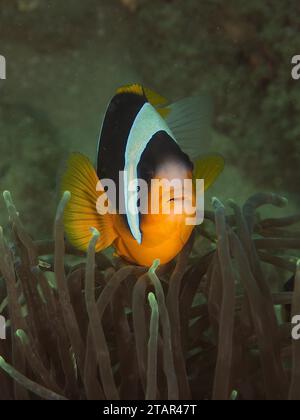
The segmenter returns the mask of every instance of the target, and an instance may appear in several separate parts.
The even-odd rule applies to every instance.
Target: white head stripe
[[[165,121],[150,103],[145,103],[137,115],[130,131],[127,143],[125,155],[125,169],[124,184],[125,206],[129,227],[132,234],[139,244],[141,244],[142,238],[139,225],[139,219],[137,203],[138,195],[137,190],[129,187],[134,185],[134,183],[137,178],[137,167],[142,154],[152,137],[159,131],[165,131],[176,142],[175,138],[173,134]]]

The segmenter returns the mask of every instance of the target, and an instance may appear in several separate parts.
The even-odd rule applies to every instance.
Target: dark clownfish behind
[[[205,179],[205,190],[211,185],[223,169],[224,161],[220,155],[207,155],[192,161],[201,150],[205,149],[210,125],[210,104],[206,97],[191,97],[169,105],[167,100],[154,92],[139,85],[120,87],[110,102],[105,115],[100,135],[96,171],[87,158],[78,153],[71,154],[61,187],[62,192],[68,190],[73,194],[65,213],[65,228],[68,239],[73,245],[81,250],[86,250],[91,238],[91,227],[97,228],[101,234],[96,248],[98,252],[111,245],[115,247],[117,253],[126,260],[139,265],[150,266],[154,259],[160,259],[161,263],[166,263],[178,254],[191,235],[193,227],[185,224],[186,214],[143,214],[133,215],[126,206],[129,201],[137,202],[137,195],[128,189],[129,182],[136,178],[144,180],[150,186],[151,180],[167,179],[171,181],[175,178],[188,179]],[[115,202],[116,214],[100,215],[97,211],[96,204],[101,195],[110,202],[114,198],[97,188],[99,180],[109,179],[115,182],[117,199],[120,192],[125,204],[125,214],[117,213],[122,203]],[[149,191],[149,199],[155,192],[150,187]],[[124,170],[126,174],[126,179],[119,177]]]

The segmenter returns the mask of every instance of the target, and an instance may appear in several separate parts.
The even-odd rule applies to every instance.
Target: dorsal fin
[[[130,85],[126,85],[121,87],[117,89],[116,94],[128,93],[132,93],[140,96],[144,96],[144,93],[143,88],[141,85],[137,84],[132,84]]]
[[[156,92],[148,88],[144,87],[143,89],[146,97],[151,105],[155,107],[160,106],[165,106],[168,102],[168,100],[167,99]]]
[[[144,96],[148,102],[152,105],[163,118],[167,117],[170,111],[166,106],[168,104],[168,100],[153,90],[143,86],[139,84],[134,84],[130,85],[126,85],[119,88],[116,92],[117,94],[128,93],[132,93],[140,96]]]
[[[200,151],[202,153],[207,153],[210,151],[211,133],[213,109],[212,98],[208,95],[204,94],[199,96],[189,97],[169,105],[165,108],[162,108],[162,112],[167,111],[164,116],[168,125],[174,134],[176,139],[182,150],[188,154],[192,158],[196,158]]]

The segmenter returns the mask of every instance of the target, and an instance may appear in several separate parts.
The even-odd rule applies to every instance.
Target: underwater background
[[[210,93],[215,103],[214,122],[215,130],[211,150],[223,154],[226,159],[226,170],[210,193],[224,198],[232,197],[240,202],[256,190],[272,190],[289,198],[291,211],[299,206],[300,116],[300,83],[291,78],[291,57],[298,53],[299,5],[294,1],[235,1],[159,0],[91,0],[84,2],[73,0],[58,1],[28,0],[0,0],[0,53],[7,58],[7,80],[0,82],[0,122],[1,126],[0,163],[1,186],[12,191],[30,232],[43,236],[50,233],[51,218],[57,202],[56,190],[61,166],[70,151],[80,151],[95,160],[96,146],[103,116],[108,102],[118,86],[129,83],[139,82],[156,90],[172,101],[204,91]],[[1,205],[0,216],[1,225],[5,223],[5,212]],[[211,206],[207,195],[207,207]]]
[[[293,80],[291,58],[299,53],[299,26],[300,4],[294,0],[238,1],[158,0],[0,0],[0,54],[6,58],[6,80],[0,80],[0,188],[13,194],[0,199],[0,223],[8,239],[8,244],[0,242],[0,310],[18,330],[22,345],[14,355],[15,336],[0,344],[0,367],[21,386],[16,387],[0,372],[0,399],[58,398],[80,399],[151,398],[190,399],[287,399],[299,399],[300,350],[290,339],[291,304],[294,298],[293,314],[299,307],[300,290],[294,290],[296,266],[300,247],[300,80]],[[171,101],[205,92],[210,94],[214,102],[213,134],[209,151],[222,154],[226,161],[225,170],[205,197],[206,219],[196,236],[194,248],[182,251],[176,266],[146,275],[140,267],[125,267],[101,254],[96,257],[96,289],[92,280],[93,255],[76,255],[67,248],[68,257],[64,260],[62,227],[57,223],[53,244],[53,224],[59,199],[58,186],[65,160],[72,151],[82,152],[95,162],[98,136],[108,102],[118,86],[132,83],[140,83],[157,91]],[[146,345],[151,327],[158,309],[150,296],[151,313],[145,294],[148,290],[156,294],[160,314],[167,314],[158,339],[159,366],[173,357],[164,353],[164,340],[172,340],[176,375],[174,383],[174,366],[159,374],[157,390],[151,377],[146,379]],[[95,355],[91,343],[93,299],[97,299],[107,340],[96,335]],[[97,349],[106,348],[105,365],[112,363],[112,372],[89,375],[99,364]],[[54,313],[58,338],[70,337],[71,343],[45,339],[54,326],[45,322]],[[42,290],[43,304],[38,300],[32,279],[37,277]],[[229,359],[234,354],[232,365],[222,366],[221,348]],[[125,287],[114,294],[105,288],[124,282]],[[18,376],[19,372],[46,388],[36,387]],[[58,354],[56,345],[63,354],[62,362],[46,352]],[[16,294],[8,286],[12,278],[17,281]],[[134,348],[137,353],[137,361],[129,359]],[[238,210],[250,196],[242,215]],[[67,276],[68,292],[61,280]],[[230,288],[221,288],[225,277]],[[168,318],[174,327],[171,338]],[[2,355],[17,371],[6,365]],[[19,226],[18,211],[24,225]],[[70,344],[74,351],[70,362]],[[38,357],[30,362],[30,353]],[[268,333],[264,338],[260,326]],[[36,335],[39,343],[30,341]],[[231,272],[223,272],[227,264]]]

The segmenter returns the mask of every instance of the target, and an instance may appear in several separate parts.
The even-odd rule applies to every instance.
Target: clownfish
[[[71,198],[65,210],[64,223],[67,238],[71,244],[79,250],[86,251],[91,237],[91,228],[95,228],[101,233],[95,250],[99,252],[112,245],[118,255],[130,263],[150,267],[155,259],[159,259],[161,264],[165,264],[178,255],[190,237],[194,226],[186,223],[186,210],[179,213],[174,210],[176,203],[188,200],[195,205],[195,179],[204,179],[204,191],[212,184],[224,168],[224,159],[216,154],[195,158],[207,136],[210,122],[211,107],[208,98],[199,96],[187,98],[171,104],[162,96],[143,86],[137,84],[120,87],[110,102],[106,111],[102,125],[97,152],[96,169],[88,158],[79,153],[73,153],[68,160],[61,184],[61,192],[71,191]],[[134,183],[136,179],[144,181],[149,188],[147,195],[148,203],[155,195],[159,202],[158,211],[141,213],[138,209],[139,199],[139,185]],[[193,186],[188,195],[182,190],[172,189],[171,195],[165,197],[159,182],[154,185],[153,180],[166,180],[171,182],[175,179],[190,180]],[[98,204],[99,200],[112,210],[105,213],[99,212]],[[111,191],[103,186],[103,180],[111,180],[116,187]],[[170,211],[166,213],[161,210],[165,199],[168,203]]]

